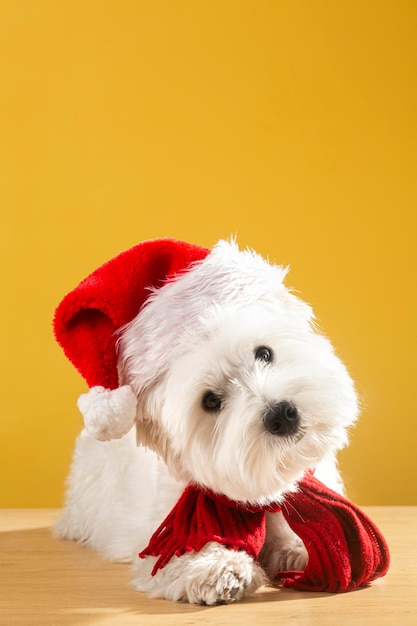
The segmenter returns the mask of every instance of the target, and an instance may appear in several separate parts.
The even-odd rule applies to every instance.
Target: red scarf
[[[149,556],[159,556],[151,575],[165,566],[173,556],[180,556],[188,551],[199,551],[209,542],[214,541],[235,550],[245,550],[252,558],[257,559],[265,540],[266,512],[281,512],[291,528],[303,542],[308,552],[308,562],[304,571],[277,572],[277,577],[282,578],[285,586],[308,591],[342,592],[352,590],[386,574],[389,566],[389,551],[384,538],[373,522],[357,506],[324,485],[309,472],[298,484],[298,491],[287,494],[283,502],[262,507],[252,507],[234,502],[223,496],[192,486],[187,487],[175,506],[151,538],[149,545],[138,555],[142,558]]]

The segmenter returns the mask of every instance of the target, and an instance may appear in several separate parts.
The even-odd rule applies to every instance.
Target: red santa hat
[[[91,389],[80,397],[78,404],[90,432],[99,439],[108,439],[124,435],[134,423],[136,408],[136,396],[127,384],[119,387],[116,346],[118,330],[136,317],[153,289],[159,288],[169,281],[174,280],[197,262],[202,260],[210,253],[208,249],[181,241],[166,238],[142,242],[105,263],[86,278],[73,290],[67,294],[57,308],[53,323],[55,336],[68,358],[81,374]]]

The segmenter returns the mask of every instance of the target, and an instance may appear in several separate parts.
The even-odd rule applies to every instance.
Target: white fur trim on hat
[[[103,441],[120,438],[126,434],[131,428],[135,422],[137,398],[129,385],[125,385],[115,389],[110,390],[100,386],[92,387],[88,392],[81,395],[78,400],[77,405],[83,416],[87,432],[97,439]]]
[[[271,264],[250,249],[240,251],[235,242],[220,241],[205,258],[171,281],[152,291],[145,304],[136,317],[119,332],[118,355],[125,378],[139,398],[143,390],[150,388],[159,377],[163,376],[174,359],[186,349],[194,338],[211,332],[227,312],[249,306],[263,298],[269,300],[279,294],[281,299],[292,302],[292,306],[308,325],[312,317],[311,308],[288,292],[283,283],[288,268]]]

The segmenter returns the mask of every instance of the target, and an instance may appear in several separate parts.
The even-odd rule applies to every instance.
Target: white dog
[[[110,560],[134,562],[134,587],[156,597],[211,605],[239,600],[270,580],[278,570],[305,568],[307,557],[306,549],[286,524],[281,513],[267,513],[266,541],[258,560],[212,541],[200,550],[173,557],[167,565],[151,576],[156,557],[137,557],[177,501],[187,484],[194,483],[237,502],[263,505],[281,500],[294,489],[306,470],[313,469],[320,480],[338,492],[343,489],[334,454],[347,443],[347,430],[357,418],[358,406],[353,382],[327,339],[315,327],[311,308],[291,293],[282,283],[287,270],[270,264],[251,251],[239,251],[234,243],[221,242],[202,260],[192,265],[186,272],[153,291],[135,318],[119,331],[118,360],[120,387],[110,392],[95,386],[78,401],[87,425],[77,440],[68,486],[66,506],[56,527],[58,536],[86,543]]]

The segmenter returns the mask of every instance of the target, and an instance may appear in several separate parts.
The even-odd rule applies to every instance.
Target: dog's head
[[[293,295],[282,283],[287,270],[268,263],[252,252],[240,252],[234,244],[220,242],[202,263],[197,264],[185,274],[154,292],[138,316],[121,331],[119,342],[119,369],[121,381],[131,386],[138,399],[136,421],[138,441],[156,451],[180,480],[196,483],[235,500],[262,503],[279,498],[308,470],[347,443],[347,429],[357,417],[357,400],[352,380],[327,339],[317,332],[310,307]]]

